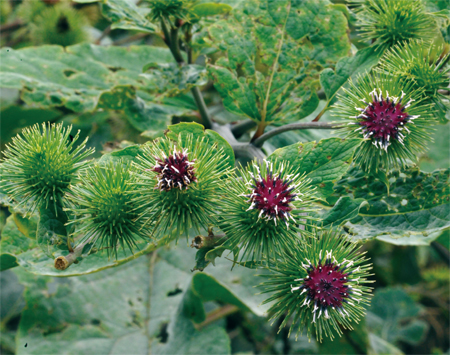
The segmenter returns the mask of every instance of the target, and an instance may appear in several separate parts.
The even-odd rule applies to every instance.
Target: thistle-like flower
[[[229,193],[225,196],[224,205],[220,227],[228,237],[226,244],[232,249],[238,246],[243,251],[241,260],[247,258],[258,262],[291,247],[291,245],[297,243],[302,236],[310,234],[306,227],[313,219],[308,213],[314,211],[312,204],[314,200],[313,189],[309,184],[310,180],[299,174],[289,163],[277,161],[273,162],[265,161],[262,165],[255,162],[245,168],[240,168],[237,172],[237,176],[231,176],[227,184]]]
[[[377,75],[371,75],[367,74],[358,78],[356,83],[350,80],[348,89],[344,89],[345,95],[338,95],[340,101],[333,107],[336,115],[349,122],[341,131],[346,133],[348,137],[361,137],[367,139],[355,155],[355,161],[363,166],[364,170],[377,170],[380,166],[386,168],[402,166],[408,160],[416,161],[418,155],[424,151],[435,121],[431,114],[431,105],[426,103],[426,99],[423,95],[423,91],[414,88],[412,83],[403,81],[400,77],[382,73]]]
[[[354,0],[353,3],[360,6],[356,8],[358,21],[357,24],[362,38],[373,42],[375,46],[379,46],[383,50],[395,44],[413,39],[432,39],[437,32],[436,22],[434,16],[426,12],[425,7],[421,0]]]
[[[150,234],[159,238],[167,232],[176,229],[179,234],[185,233],[191,228],[195,228],[199,232],[202,227],[207,228],[209,224],[215,224],[223,193],[225,175],[231,172],[227,165],[224,152],[215,145],[211,146],[205,138],[194,139],[192,135],[179,137],[178,141],[173,141],[167,138],[159,139],[143,147],[143,155],[138,157],[138,162],[133,164],[139,178],[133,185],[139,195],[135,201],[145,209],[139,218],[145,220],[145,226],[151,230]]]
[[[379,66],[379,70],[402,78],[406,81],[412,83],[411,87],[418,90],[423,89],[427,98],[426,103],[434,103],[434,111],[437,117],[446,123],[445,116],[448,109],[448,98],[441,94],[439,90],[446,90],[450,84],[450,66],[445,66],[450,54],[447,54],[441,57],[438,55],[433,54],[434,48],[429,44],[419,41],[411,41],[400,45],[396,45],[386,52],[380,61]]]
[[[293,247],[286,256],[276,262],[272,259],[269,268],[276,273],[265,276],[269,279],[261,284],[264,288],[263,293],[273,293],[263,304],[273,302],[269,310],[270,321],[284,316],[280,329],[286,326],[292,317],[289,333],[297,326],[296,338],[306,328],[308,338],[315,331],[317,340],[321,341],[323,336],[334,337],[333,330],[339,335],[343,334],[339,326],[348,329],[352,329],[351,321],[358,322],[360,318],[364,316],[366,306],[370,303],[369,294],[371,290],[366,284],[372,282],[367,279],[372,266],[362,254],[358,252],[358,245],[350,242],[343,237],[330,231],[325,231],[313,238],[307,239],[304,244]]]
[[[18,201],[20,205],[27,205],[28,212],[32,212],[37,208],[43,206],[47,207],[50,202],[54,204],[59,203],[80,170],[86,167],[88,162],[83,160],[93,153],[93,149],[84,150],[87,139],[76,147],[75,144],[79,137],[79,131],[73,139],[70,134],[72,127],[63,128],[62,124],[52,125],[42,124],[41,128],[37,124],[29,128],[25,128],[22,132],[22,136],[18,135],[12,139],[12,144],[8,145],[4,153],[5,157],[2,164],[2,184],[10,197]]]
[[[135,221],[141,209],[140,205],[135,202],[136,194],[133,189],[132,184],[137,177],[131,173],[131,164],[123,162],[116,163],[110,162],[105,165],[96,164],[88,169],[81,177],[81,183],[72,186],[68,199],[73,205],[64,210],[72,212],[75,217],[67,224],[75,224],[74,236],[82,234],[82,238],[77,242],[81,243],[87,241],[100,247],[106,247],[108,255],[112,254],[117,258],[118,245],[123,248],[128,247],[131,253],[136,246],[136,238],[147,239],[141,228],[143,223],[139,220]]]

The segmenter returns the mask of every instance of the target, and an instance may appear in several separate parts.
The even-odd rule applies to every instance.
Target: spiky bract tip
[[[280,330],[290,323],[289,336],[296,327],[296,337],[306,329],[309,338],[314,332],[317,340],[321,341],[324,336],[333,339],[335,333],[342,335],[341,325],[344,329],[352,329],[351,322],[357,322],[365,315],[365,307],[369,305],[371,288],[365,285],[371,282],[368,278],[371,267],[364,255],[358,252],[358,245],[350,242],[343,236],[328,230],[322,232],[313,238],[309,238],[303,243],[294,247],[283,257],[278,256],[278,260],[272,260],[269,267],[274,273],[264,276],[269,279],[261,284],[264,289],[263,293],[273,293],[263,304],[272,303],[269,310],[270,320],[284,318],[280,326]]]
[[[199,233],[201,228],[207,228],[209,224],[215,224],[225,187],[225,176],[230,174],[231,170],[228,166],[223,149],[219,149],[215,143],[211,145],[205,137],[195,139],[191,133],[174,141],[168,138],[160,138],[143,147],[143,154],[138,157],[138,161],[133,163],[139,179],[134,183],[134,187],[139,194],[135,201],[145,209],[139,218],[145,221],[145,225],[152,230],[151,234],[158,239],[174,229],[177,235],[185,233],[191,228],[195,228]]]
[[[423,3],[421,0],[354,0],[353,3],[359,5],[357,8],[357,24],[361,37],[371,42],[380,49],[383,50],[403,41],[407,41],[417,39],[431,40],[436,34],[437,28],[435,18],[427,12]]]
[[[434,48],[432,44],[420,40],[407,42],[394,46],[386,52],[380,61],[378,70],[384,72],[403,78],[406,82],[411,82],[411,88],[417,90],[423,89],[427,98],[426,102],[434,104],[434,109],[435,117],[446,123],[445,115],[449,108],[448,97],[440,93],[439,90],[446,90],[450,84],[450,66],[446,65],[450,54],[441,56],[436,53],[442,53],[442,48]]]
[[[310,181],[298,172],[288,162],[275,161],[254,162],[246,167],[238,169],[235,175],[230,176],[227,184],[228,192],[224,200],[224,210],[222,214],[220,227],[228,237],[226,244],[232,249],[237,247],[242,251],[241,260],[262,261],[277,253],[281,253],[292,245],[298,243],[300,238],[309,234],[308,230],[311,226],[312,217],[308,214],[315,210],[312,203],[315,199],[314,190],[310,185]]]
[[[402,78],[385,73],[371,74],[366,74],[358,77],[356,82],[350,80],[348,89],[344,89],[344,95],[338,95],[339,102],[334,105],[334,114],[344,120],[345,126],[339,132],[350,138],[366,138],[355,154],[355,162],[367,171],[377,171],[379,167],[387,169],[402,167],[408,160],[416,161],[419,154],[424,152],[436,122],[431,113],[432,105],[428,104],[422,90],[414,89],[412,82],[405,82]]]
[[[142,207],[135,202],[136,194],[133,189],[132,184],[136,178],[131,172],[131,164],[120,161],[116,164],[112,161],[104,165],[96,164],[89,168],[81,177],[81,183],[72,186],[68,199],[72,206],[65,209],[73,214],[74,218],[68,223],[76,225],[74,235],[83,235],[79,243],[89,240],[92,245],[96,244],[100,248],[105,247],[109,255],[113,255],[117,258],[118,247],[127,248],[133,253],[133,249],[137,247],[136,238],[148,239],[148,233],[142,230],[142,221],[136,220]]]
[[[79,132],[72,138],[71,133],[72,127],[63,128],[63,124],[45,124],[35,125],[22,131],[22,135],[18,135],[12,139],[12,144],[6,144],[5,157],[1,165],[2,169],[2,184],[9,195],[21,205],[25,206],[29,213],[42,206],[47,207],[50,202],[54,204],[59,203],[64,195],[69,189],[70,183],[77,179],[77,173],[89,163],[83,160],[93,153],[94,149],[84,149],[87,139],[77,146],[75,144],[79,137]]]

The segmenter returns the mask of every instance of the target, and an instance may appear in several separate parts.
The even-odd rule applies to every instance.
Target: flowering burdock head
[[[406,82],[397,76],[382,73],[374,75],[367,74],[358,78],[356,83],[350,80],[348,89],[344,89],[344,95],[338,95],[339,101],[334,107],[335,114],[348,122],[341,132],[352,138],[359,137],[367,139],[355,155],[355,161],[361,165],[364,170],[377,170],[380,166],[386,168],[403,166],[406,160],[416,161],[418,155],[424,151],[435,121],[430,112],[432,107],[428,104],[422,90],[414,89],[412,82]]]
[[[331,231],[325,231],[315,237],[306,240],[304,244],[292,248],[281,261],[272,262],[270,268],[274,273],[270,275],[264,275],[269,279],[261,284],[264,288],[263,293],[273,293],[263,304],[273,302],[269,310],[270,320],[285,317],[280,326],[280,330],[288,324],[291,320],[289,334],[297,327],[296,337],[306,329],[309,338],[315,332],[317,340],[321,341],[324,336],[334,338],[334,332],[342,336],[341,326],[347,329],[352,329],[351,321],[358,322],[365,313],[365,307],[370,303],[369,294],[372,290],[365,285],[370,282],[367,278],[372,267],[362,253],[358,253],[358,245],[350,242],[343,237]]]
[[[138,194],[135,201],[144,208],[144,212],[140,214],[140,219],[145,220],[145,224],[150,234],[159,238],[169,231],[176,230],[178,235],[187,232],[190,228],[194,228],[199,232],[201,227],[205,228],[216,222],[215,217],[219,208],[224,188],[224,177],[232,171],[228,167],[224,152],[215,145],[211,145],[204,137],[195,139],[192,135],[186,135],[175,141],[166,138],[158,139],[143,147],[143,155],[138,157],[138,163],[133,163],[139,179],[133,184]]]
[[[189,160],[187,149],[180,149],[178,152],[175,147],[173,153],[166,156],[164,152],[162,152],[162,157],[155,156],[156,164],[151,171],[157,173],[157,186],[154,188],[164,191],[169,191],[173,188],[183,190],[183,188],[187,190],[189,186],[192,182],[197,182],[194,165],[196,159]]]
[[[419,41],[412,41],[400,45],[396,45],[386,52],[380,61],[379,66],[379,70],[399,76],[407,81],[412,83],[412,88],[417,89],[423,89],[427,98],[427,102],[435,104],[433,112],[436,112],[436,117],[445,119],[445,115],[448,108],[446,102],[449,99],[439,92],[439,90],[446,90],[450,84],[450,67],[444,65],[447,63],[450,53],[441,57],[433,54],[433,47],[429,44]]]
[[[395,44],[414,39],[432,39],[436,33],[436,23],[435,19],[431,14],[427,13],[424,5],[421,0],[366,0],[364,1],[353,1],[361,6],[356,9],[358,21],[357,24],[362,38],[370,41],[383,50]]]
[[[20,202],[19,205],[27,205],[29,213],[42,206],[47,207],[50,202],[54,204],[59,203],[64,195],[69,189],[71,182],[76,179],[78,172],[88,164],[84,159],[93,153],[93,149],[84,150],[87,139],[77,146],[74,145],[79,138],[79,131],[73,138],[70,134],[72,127],[63,128],[62,124],[52,125],[44,124],[40,127],[36,124],[30,128],[26,128],[22,131],[22,135],[18,135],[12,139],[12,144],[7,144],[4,154],[5,158],[2,163],[2,184],[10,197]]]
[[[310,180],[296,172],[289,163],[277,161],[273,162],[265,161],[261,164],[254,162],[245,168],[240,168],[235,175],[231,176],[227,184],[227,193],[224,200],[224,208],[220,228],[228,235],[227,245],[232,249],[239,247],[243,252],[241,258],[259,262],[277,253],[281,253],[292,245],[298,242],[301,237],[309,234],[305,227],[314,219],[307,214],[314,211],[312,204],[315,199],[312,188],[309,184]]]
[[[136,245],[136,238],[146,239],[141,230],[142,224],[139,220],[135,221],[140,210],[140,206],[134,200],[136,196],[131,184],[136,177],[131,172],[131,164],[123,162],[116,163],[110,162],[105,165],[96,164],[88,169],[81,177],[81,183],[72,186],[68,199],[72,206],[64,209],[73,212],[74,218],[67,224],[75,224],[74,235],[84,235],[78,242],[83,242],[90,239],[90,243],[106,248],[109,255],[113,255],[117,258],[118,245],[124,249],[128,247],[131,253]]]

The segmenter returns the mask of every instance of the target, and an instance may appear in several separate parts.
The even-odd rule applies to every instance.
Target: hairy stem
[[[261,148],[264,142],[269,139],[275,136],[284,132],[293,130],[312,129],[339,129],[343,127],[338,125],[340,124],[327,123],[311,122],[306,123],[294,123],[285,125],[274,129],[262,135],[253,142],[253,145],[259,148]]]

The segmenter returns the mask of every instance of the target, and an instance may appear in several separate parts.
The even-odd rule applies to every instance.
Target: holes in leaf
[[[167,295],[169,297],[174,296],[180,293],[182,293],[182,289],[180,289],[177,285],[176,288],[173,290],[168,292]]]
[[[109,66],[107,67],[112,73],[113,71],[113,73],[121,70],[125,70],[125,69],[121,67],[117,67]]]
[[[157,336],[158,340],[159,338],[160,343],[167,343],[169,334],[168,333],[167,329],[168,327],[168,322],[165,322],[161,324],[159,332]]]
[[[63,71],[63,72],[66,77],[70,77],[78,72],[75,71],[70,69],[67,69]]]
[[[92,319],[91,322],[91,324],[95,326],[99,326],[101,323],[101,321],[97,319]]]

